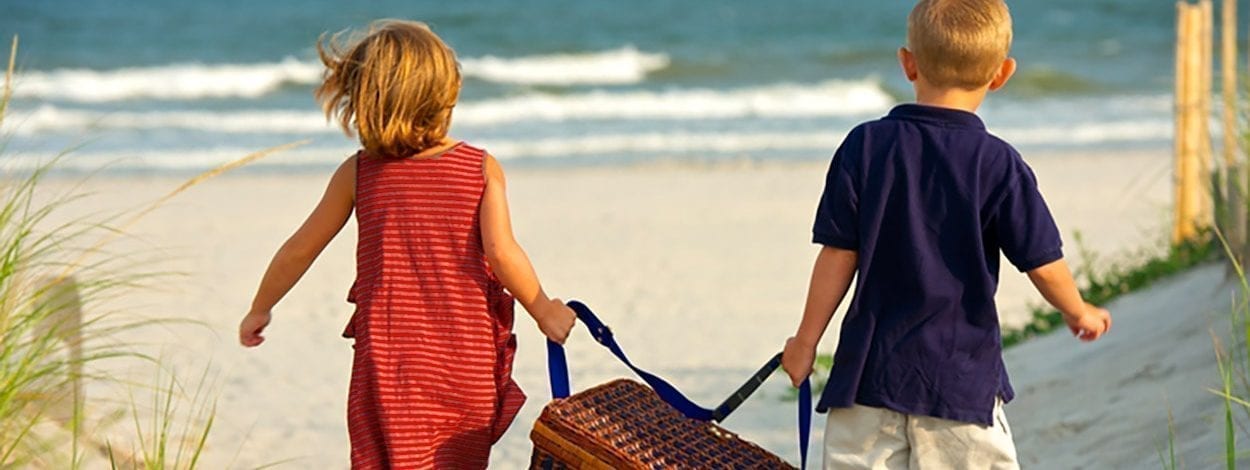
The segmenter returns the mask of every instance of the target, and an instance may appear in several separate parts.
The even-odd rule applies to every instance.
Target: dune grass
[[[1084,247],[1080,233],[1073,234],[1083,263],[1073,273],[1080,284],[1082,298],[1096,305],[1104,305],[1122,295],[1145,289],[1162,279],[1178,274],[1203,263],[1215,261],[1220,253],[1219,243],[1213,233],[1205,232],[1196,239],[1170,246],[1162,254],[1143,251],[1122,255],[1118,260],[1106,261]],[[1063,327],[1064,323],[1060,312],[1048,306],[1036,306],[1031,309],[1031,321],[1022,328],[1003,332],[1002,340],[1004,349]]]
[[[1244,258],[1236,251],[1242,248],[1231,246],[1227,239],[1217,231],[1225,255],[1237,282],[1229,317],[1232,337],[1227,347],[1218,335],[1212,334],[1217,366],[1221,380],[1219,389],[1207,390],[1221,398],[1223,406],[1220,424],[1223,428],[1224,444],[1223,459],[1226,469],[1236,469],[1238,461],[1250,455],[1244,450],[1239,451],[1238,430],[1245,434],[1247,422],[1250,418],[1250,287],[1244,267],[1239,260]],[[1176,436],[1169,434],[1169,447],[1174,447]]]
[[[118,253],[117,242],[126,238],[129,227],[182,192],[213,177],[266,156],[305,143],[297,142],[257,152],[192,178],[159,199],[129,212],[81,214],[74,206],[88,196],[81,184],[53,185],[64,189],[52,193],[46,180],[66,154],[53,156],[32,169],[5,171],[4,144],[0,143],[0,430],[0,468],[98,468],[101,461],[114,468],[146,469],[196,468],[211,436],[216,408],[207,367],[197,383],[180,380],[161,358],[151,356],[124,340],[154,327],[195,323],[179,318],[145,318],[112,308],[111,303],[170,275],[153,268],[161,263],[145,253]],[[133,428],[117,434],[118,416],[99,415],[110,403],[83,393],[83,383],[105,383],[131,390],[130,419]],[[14,36],[0,100],[0,131],[7,135],[4,118],[11,99],[18,41]],[[152,383],[135,383],[109,373],[110,369],[145,364],[157,371]],[[135,399],[135,392],[151,394],[150,403]]]

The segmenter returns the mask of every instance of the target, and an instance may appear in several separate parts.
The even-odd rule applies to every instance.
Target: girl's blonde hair
[[[349,40],[343,42],[344,31],[327,38],[324,34],[317,41],[317,51],[326,68],[323,83],[313,92],[329,119],[336,117],[347,136],[356,133],[367,154],[384,157],[403,158],[440,144],[446,136],[460,87],[460,76],[454,52],[423,23],[398,20],[380,20],[372,23],[364,36],[353,34]]]

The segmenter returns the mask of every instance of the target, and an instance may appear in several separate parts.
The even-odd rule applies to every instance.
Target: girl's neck
[[[450,150],[461,142],[448,136],[446,136],[436,145],[421,151],[411,156],[410,158],[420,159],[435,158]]]

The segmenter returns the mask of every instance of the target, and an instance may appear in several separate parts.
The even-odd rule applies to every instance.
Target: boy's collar
[[[922,121],[945,126],[974,128],[984,130],[985,126],[983,122],[976,114],[963,110],[910,103],[896,105],[888,114],[886,118]]]

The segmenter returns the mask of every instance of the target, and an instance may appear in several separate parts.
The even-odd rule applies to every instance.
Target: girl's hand
[[[549,339],[563,345],[575,323],[576,313],[559,299],[552,299],[537,308],[533,315],[541,332]]]
[[[811,374],[815,359],[815,346],[804,343],[794,337],[790,337],[786,342],[783,353],[782,362],[782,366],[790,378],[794,387],[799,387],[806,378]]]
[[[271,321],[271,314],[268,310],[261,312],[249,312],[242,321],[239,328],[239,339],[241,344],[245,347],[254,347],[260,345],[265,339],[262,335],[263,331]]]

